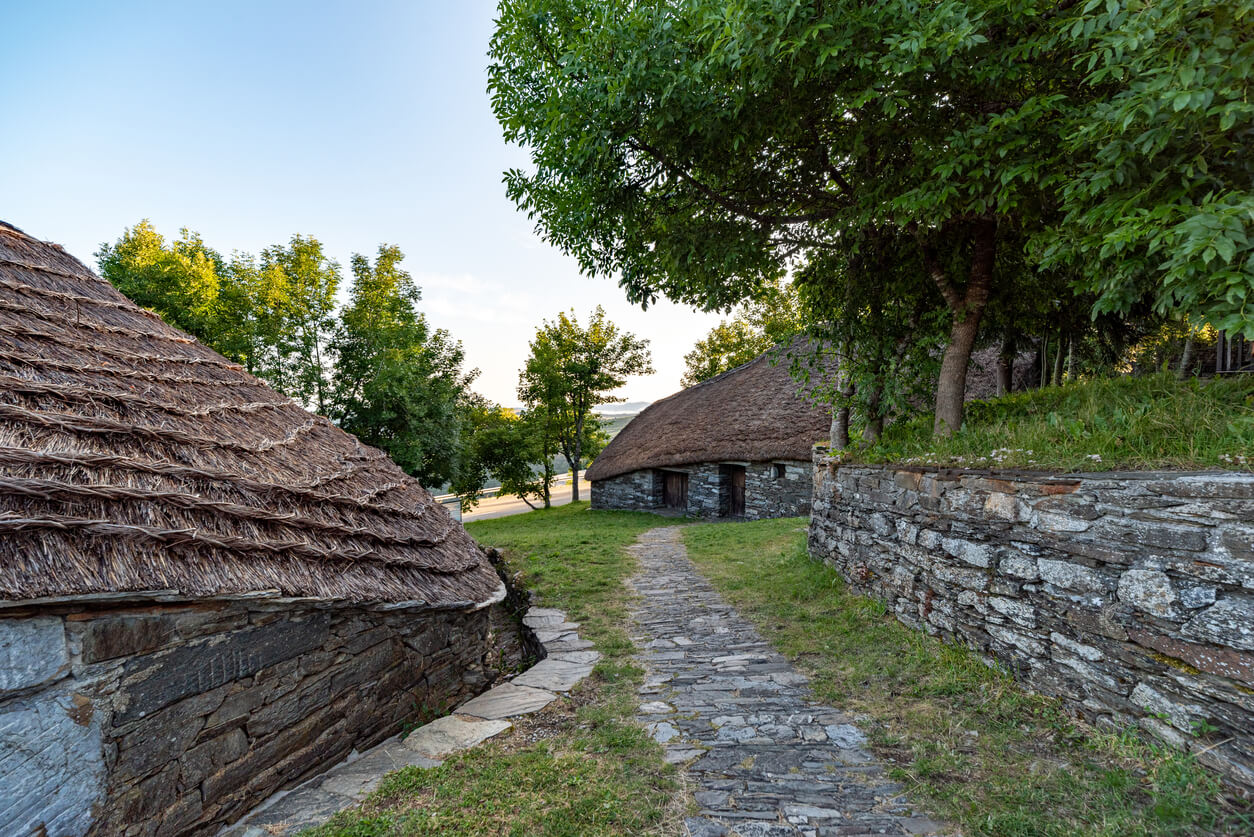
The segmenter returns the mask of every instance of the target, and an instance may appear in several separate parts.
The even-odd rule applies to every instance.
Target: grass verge
[[[634,649],[626,631],[628,612],[624,581],[635,570],[635,561],[625,550],[641,532],[661,524],[659,517],[644,513],[589,511],[586,501],[549,510],[471,523],[466,527],[481,543],[501,549],[541,605],[559,608],[581,624],[580,635],[594,642],[604,656],[592,676],[572,695],[517,723],[513,731],[431,769],[407,768],[392,774],[365,803],[306,833],[306,837],[379,837],[397,835],[501,835],[567,837],[590,835],[644,835],[678,833],[676,769],[664,764],[660,747],[632,720],[636,706],[635,691],[643,672],[630,661]]]
[[[869,718],[871,745],[891,761],[914,799],[971,835],[1155,835],[1252,832],[1254,819],[1225,798],[1216,779],[1187,755],[1156,748],[1131,735],[1117,736],[1082,727],[1067,717],[1055,701],[1021,691],[1010,678],[984,665],[973,653],[901,626],[877,601],[851,594],[836,572],[807,556],[804,518],[737,524],[703,524],[684,530],[689,556],[734,607],[755,623],[766,639],[811,676],[817,698]]]
[[[1172,468],[1183,469],[1225,468],[1254,470],[1254,376],[1242,375],[1220,380],[1177,380],[1172,374],[1159,374],[1087,381],[1011,394],[997,399],[968,403],[963,428],[949,439],[934,439],[930,414],[888,426],[877,444],[847,452],[848,461],[1081,471]]]

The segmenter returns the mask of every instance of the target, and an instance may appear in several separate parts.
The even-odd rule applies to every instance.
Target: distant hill
[[[594,408],[594,412],[604,417],[633,416],[638,414],[651,404],[651,402],[639,401],[629,402],[606,404]]]

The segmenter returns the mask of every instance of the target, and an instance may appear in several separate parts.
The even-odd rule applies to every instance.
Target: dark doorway
[[[746,470],[744,466],[730,465],[721,465],[720,469],[722,502],[721,509],[723,515],[729,517],[743,517],[745,513],[745,498]]]
[[[666,508],[685,512],[687,508],[688,486],[688,476],[685,472],[664,472],[663,499],[663,504]]]

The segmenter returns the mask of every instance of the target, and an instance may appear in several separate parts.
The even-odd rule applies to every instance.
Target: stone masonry
[[[502,605],[471,612],[392,606],[369,607],[271,598],[113,605],[105,598],[89,608],[79,604],[0,613],[0,833],[16,835],[138,837],[212,834],[269,795],[394,734],[423,714],[439,714],[488,687],[498,669],[515,665],[523,656],[517,623]]]
[[[745,467],[745,513],[742,519],[753,520],[805,515],[809,512],[812,486],[809,463],[782,460],[773,462],[733,463],[706,463],[664,469],[644,469],[592,482],[591,503],[593,509],[655,510],[663,507],[663,474],[667,471],[679,471],[688,474],[688,504],[685,515],[712,520],[728,516],[728,481],[725,468],[727,464],[736,464]]]
[[[809,535],[810,554],[837,568],[855,590],[884,600],[902,623],[965,644],[988,656],[1035,690],[1061,698],[1065,705],[1090,721],[1113,729],[1137,726],[1170,745],[1191,751],[1238,786],[1254,790],[1254,473],[1102,473],[1053,476],[1036,473],[969,471],[909,467],[838,465],[816,447],[814,504]]]

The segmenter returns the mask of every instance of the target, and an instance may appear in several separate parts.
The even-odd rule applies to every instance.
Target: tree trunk
[[[1013,389],[1013,381],[1014,361],[1016,357],[1016,343],[1014,332],[1008,328],[1004,333],[996,368],[996,387],[998,396],[1004,396]]]
[[[1061,332],[1060,332],[1055,351],[1052,378],[1052,382],[1054,386],[1060,386],[1062,382],[1063,356],[1062,345],[1063,347],[1063,340]]]
[[[1194,342],[1191,331],[1186,338],[1183,346],[1182,355],[1178,366],[1176,375],[1177,379],[1183,380],[1187,377],[1193,354]]]
[[[934,436],[950,436],[962,427],[966,381],[970,358],[989,296],[995,263],[997,222],[991,219],[981,219],[974,224],[972,260],[965,292],[960,296],[932,259],[930,270],[953,314],[950,337],[942,359],[935,404]]]
[[[1068,347],[1066,365],[1066,380],[1070,381],[1074,381],[1074,337],[1068,337]]]
[[[572,464],[572,502],[578,502],[580,498],[579,495],[579,459],[578,456]]]
[[[873,443],[881,439],[884,423],[884,417],[882,407],[883,384],[877,382],[868,396],[866,403],[866,423],[863,429],[862,437],[865,442]],[[883,374],[880,370],[877,374],[877,378]]]
[[[849,444],[849,427],[850,411],[848,406],[843,406],[834,411],[830,428],[831,450],[845,450]]]

